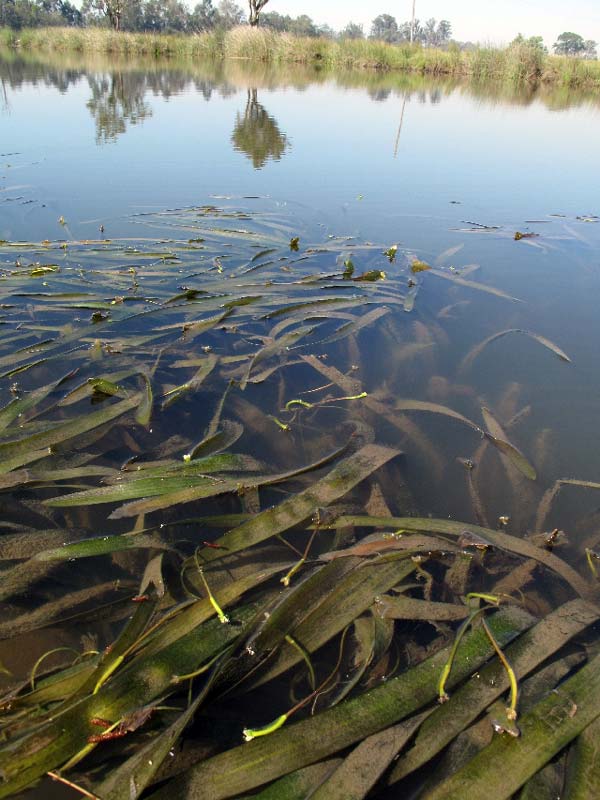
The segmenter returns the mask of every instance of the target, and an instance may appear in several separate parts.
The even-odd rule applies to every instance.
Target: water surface
[[[378,477],[391,512],[477,521],[480,515],[469,489],[464,459],[476,461],[476,486],[487,525],[521,536],[563,527],[570,541],[560,554],[587,575],[583,546],[596,546],[596,490],[565,485],[544,516],[537,510],[544,494],[559,478],[600,482],[598,459],[600,228],[598,197],[600,116],[599,98],[557,89],[465,84],[398,75],[324,73],[299,67],[282,72],[265,65],[49,60],[6,53],[0,58],[0,225],[2,281],[2,407],[78,368],[78,375],[51,389],[41,406],[4,431],[5,454],[15,456],[14,433],[47,436],[53,424],[109,408],[114,400],[101,392],[68,394],[89,379],[112,375],[126,387],[114,403],[146,390],[138,371],[153,388],[155,406],[151,422],[85,432],[64,447],[52,441],[49,452],[5,466],[9,477],[19,467],[81,470],[67,479],[8,477],[3,487],[6,535],[25,527],[72,539],[166,526],[190,544],[190,529],[179,522],[197,514],[253,512],[282,499],[278,488],[132,515],[120,513],[121,503],[63,506],[46,501],[105,485],[108,474],[136,461],[182,460],[223,419],[244,427],[234,451],[255,456],[266,473],[297,469],[346,444],[351,433],[402,450],[393,472]],[[508,438],[536,469],[537,479],[528,481],[483,438],[482,406],[491,410]],[[27,640],[22,659],[4,647],[2,657],[15,673],[26,675],[33,659],[48,648],[53,633]],[[71,579],[67,569],[21,599],[27,608],[61,593]],[[101,574],[131,579],[137,567],[116,558]],[[87,559],[71,589],[97,579],[98,567]],[[476,345],[507,329],[512,331],[476,351]],[[355,511],[369,499],[361,492],[350,500]],[[448,408],[473,423],[450,418]],[[202,541],[219,535],[206,527]],[[374,272],[374,281],[351,280]]]

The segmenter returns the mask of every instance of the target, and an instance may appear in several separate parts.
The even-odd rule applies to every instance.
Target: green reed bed
[[[322,38],[302,38],[265,29],[241,26],[226,32],[218,31],[193,35],[172,35],[117,32],[95,28],[40,28],[15,31],[4,29],[0,32],[0,43],[26,50],[84,52],[193,58],[210,57],[281,63],[298,63],[336,68],[415,72],[425,74],[471,76],[480,79],[507,79],[520,82],[545,82],[562,84],[573,87],[600,87],[600,62],[544,55],[540,50],[525,43],[505,48],[479,47],[472,51],[461,51],[453,45],[446,50],[407,45],[395,46],[367,39],[338,41]]]

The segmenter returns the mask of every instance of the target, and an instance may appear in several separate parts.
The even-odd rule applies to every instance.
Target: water
[[[459,322],[450,321],[451,348],[456,352],[501,327],[524,327],[558,340],[576,364],[569,369],[514,337],[477,363],[483,386],[492,394],[510,380],[526,383],[540,427],[551,427],[562,439],[556,450],[563,471],[594,479],[596,432],[588,401],[597,383],[594,355],[598,332],[593,293],[598,283],[598,225],[576,219],[598,213],[596,141],[600,124],[600,106],[588,98],[559,91],[528,95],[506,87],[470,87],[403,76],[352,75],[329,77],[299,69],[283,73],[258,65],[175,67],[128,63],[111,73],[109,63],[57,61],[50,66],[17,58],[3,64],[2,153],[0,237],[12,241],[62,238],[59,217],[66,219],[72,238],[95,238],[102,224],[108,236],[132,234],[131,214],[211,203],[253,195],[270,198],[316,242],[329,235],[345,235],[388,245],[395,242],[431,263],[447,248],[464,245],[445,265],[482,264],[475,276],[527,302],[523,309],[469,294]],[[418,303],[435,304],[445,286],[428,280]],[[501,227],[499,233],[463,233],[469,222]],[[515,230],[540,232],[540,240],[513,242]]]
[[[84,471],[87,463],[111,472],[130,460],[180,459],[202,439],[223,402],[224,417],[246,427],[234,450],[260,458],[265,473],[296,469],[345,444],[352,424],[369,422],[376,441],[403,450],[397,472],[380,478],[391,511],[475,521],[475,511],[460,458],[482,459],[477,485],[487,522],[521,536],[533,533],[538,502],[558,478],[599,482],[597,425],[600,253],[599,161],[600,105],[595,97],[546,88],[533,91],[371,73],[330,75],[297,67],[285,72],[262,65],[166,64],[56,58],[48,63],[6,54],[0,59],[0,230],[3,283],[2,407],[78,367],[77,380],[48,394],[53,403],[85,379],[116,374],[130,394],[145,387],[131,378],[132,364],[150,376],[156,402],[187,381],[214,355],[219,363],[199,391],[181,394],[146,426],[118,427],[101,436],[88,431],[51,455],[52,469],[83,469],[57,485],[48,474],[31,487],[4,485],[6,534],[21,525],[50,532],[47,548],[66,530],[69,540],[163,523],[189,535],[180,520],[197,512],[196,506],[171,507],[137,518],[107,518],[121,503],[49,509],[41,501],[104,484],[102,475]],[[585,573],[584,545],[595,546],[596,491],[572,486],[561,489],[541,529],[564,528],[570,541],[559,553]],[[439,412],[403,411],[403,400],[444,405],[483,428],[482,407],[491,408],[508,438],[537,468],[535,483],[505,469],[490,443],[483,452],[481,433]],[[27,635],[19,655],[2,647],[2,657],[14,672],[26,676],[37,655],[72,638],[53,631]],[[67,567],[25,597],[27,608],[97,578],[97,568],[88,558],[74,581]],[[198,313],[223,314],[222,296],[261,296],[200,335],[190,334]],[[273,362],[273,354],[251,360],[275,335],[292,335],[274,357],[293,363],[240,390],[228,381],[255,377]],[[55,421],[111,407],[106,399],[80,389],[79,403],[59,407]],[[208,500],[201,514],[255,510],[256,497]],[[130,581],[143,564],[116,556],[102,576]],[[385,280],[344,284],[341,274],[351,260],[355,273],[385,270]],[[390,311],[347,339],[342,328],[386,304]],[[10,369],[49,347],[54,359],[13,375]],[[335,386],[325,395],[311,393],[331,380],[330,367],[346,374],[351,390]],[[469,365],[462,361],[477,344],[503,330],[514,331],[488,344]],[[355,397],[364,390],[375,404],[365,408],[360,398],[318,405],[318,398]],[[570,357],[567,362],[523,331],[547,338]],[[200,294],[157,311],[157,304],[191,289]],[[214,228],[254,231],[256,238],[223,238]],[[282,498],[276,486],[260,492],[262,509]],[[30,264],[57,265],[61,272],[29,276]],[[409,266],[416,258],[434,268],[413,274]],[[321,372],[298,360],[315,355],[321,359]],[[57,293],[80,292],[79,301],[51,299]],[[286,408],[285,403],[300,398],[315,407]],[[398,255],[391,263],[382,252],[397,243]],[[288,247],[294,235],[300,237],[298,253]],[[100,641],[113,629],[97,625]],[[313,287],[299,279],[322,275]],[[515,241],[515,231],[536,235]]]

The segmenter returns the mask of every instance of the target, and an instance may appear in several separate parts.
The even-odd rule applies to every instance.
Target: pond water
[[[369,73],[330,74],[297,66],[288,70],[240,63],[190,64],[32,56],[0,54],[0,368],[3,558],[9,568],[39,551],[100,534],[169,530],[176,541],[198,544],[183,519],[257,512],[290,496],[278,477],[337,452],[356,436],[403,452],[377,480],[389,512],[477,522],[522,538],[558,528],[568,534],[559,554],[588,579],[585,549],[600,540],[598,488],[555,481],[599,482],[598,367],[600,267],[600,98],[544,85],[535,89]],[[145,551],[77,563],[20,578],[2,598],[16,620],[95,581],[120,581],[128,592],[145,565]],[[30,618],[18,652],[8,625],[0,651],[1,662],[20,679],[49,648],[73,644],[69,631],[51,625],[38,632]],[[180,467],[226,446],[255,460],[212,469],[228,484],[217,493],[206,463],[192,477]],[[347,496],[345,514],[382,507],[364,491]],[[201,525],[200,544],[235,526],[212,521]],[[97,633],[103,645],[112,633],[109,604]],[[545,609],[545,573],[531,601]],[[123,480],[142,463],[146,485]],[[54,612],[61,618],[81,610],[75,602]],[[93,616],[78,621],[77,636],[89,629]],[[215,446],[211,438],[221,430],[226,445]]]

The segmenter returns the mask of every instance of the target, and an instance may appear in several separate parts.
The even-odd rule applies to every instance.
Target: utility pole
[[[415,18],[415,10],[416,0],[413,0],[412,7],[412,15],[410,33],[410,43],[412,44],[414,40]]]

